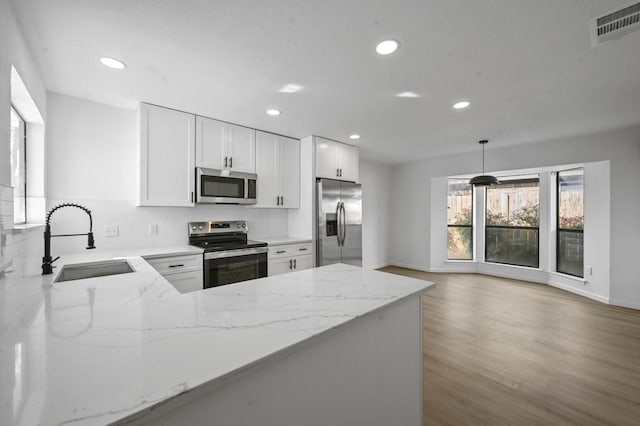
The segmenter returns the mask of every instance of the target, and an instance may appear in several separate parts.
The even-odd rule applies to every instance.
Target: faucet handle
[[[59,259],[60,259],[60,256],[57,256],[57,257],[50,261],[49,264],[53,264],[55,262]]]

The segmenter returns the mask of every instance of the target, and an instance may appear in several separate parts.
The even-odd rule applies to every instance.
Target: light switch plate
[[[118,237],[119,235],[119,226],[117,225],[106,225],[108,226],[104,226],[104,234],[103,232],[104,237]]]

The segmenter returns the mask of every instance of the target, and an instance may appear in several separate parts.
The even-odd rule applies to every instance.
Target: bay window
[[[539,175],[527,175],[501,178],[501,184],[486,188],[485,261],[489,262],[538,268],[539,264],[539,225],[540,221],[539,210]]]
[[[448,237],[447,258],[450,260],[473,260],[473,190],[472,186],[468,184],[468,179],[448,179],[447,219]]]
[[[580,277],[583,277],[584,212],[584,173],[583,168],[558,172],[557,177],[557,249],[556,270],[559,272]]]

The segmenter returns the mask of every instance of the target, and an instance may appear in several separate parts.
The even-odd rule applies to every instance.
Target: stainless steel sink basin
[[[88,263],[64,265],[62,269],[54,281],[55,283],[83,279],[116,275],[135,272],[134,270],[126,259],[119,259],[115,260],[111,260]]]

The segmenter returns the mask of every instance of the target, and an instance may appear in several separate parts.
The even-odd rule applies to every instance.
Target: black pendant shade
[[[482,175],[473,177],[469,182],[470,185],[475,186],[488,186],[495,185],[500,183],[498,179],[494,176],[484,174],[484,145],[488,143],[488,140],[480,140],[479,142],[482,146],[483,151],[482,168]]]

